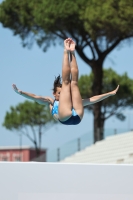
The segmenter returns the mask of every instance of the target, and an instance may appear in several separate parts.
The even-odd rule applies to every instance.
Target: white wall
[[[37,163],[33,162],[27,163],[20,163],[0,162],[0,199],[3,200],[60,200],[89,200],[87,199],[96,200],[133,200],[133,165],[104,165],[82,164],[72,164],[50,163]]]

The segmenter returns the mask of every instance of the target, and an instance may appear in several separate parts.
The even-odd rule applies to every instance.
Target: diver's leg
[[[71,98],[70,81],[70,71],[69,56],[69,52],[67,50],[67,46],[69,43],[69,39],[66,39],[64,42],[64,46],[65,46],[63,58],[62,71],[62,87],[59,100],[59,119],[62,121],[64,121],[68,119],[72,114],[72,102]]]
[[[79,89],[78,84],[78,75],[79,71],[78,70],[78,66],[77,64],[74,49],[75,51],[75,44],[73,40],[72,42],[72,48],[73,48],[71,53],[70,54],[70,58],[71,74],[71,89],[72,103],[73,107],[78,115],[80,115],[78,116],[82,119],[84,112],[82,101],[82,100]]]

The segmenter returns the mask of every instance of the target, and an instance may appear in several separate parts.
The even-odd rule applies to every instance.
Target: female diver
[[[76,125],[80,123],[83,117],[84,111],[84,106],[94,104],[116,94],[117,91],[119,87],[119,84],[116,89],[110,92],[100,95],[95,96],[87,99],[82,99],[80,93],[78,86],[78,68],[75,55],[75,42],[70,38],[69,38],[64,41],[64,53],[63,57],[62,74],[62,85],[61,83],[61,79],[59,75],[54,82],[53,94],[54,98],[38,96],[34,94],[28,93],[18,89],[15,84],[12,85],[15,92],[27,98],[35,101],[40,104],[45,105],[49,105],[50,111],[54,118],[64,125]],[[69,58],[70,55],[70,60]]]

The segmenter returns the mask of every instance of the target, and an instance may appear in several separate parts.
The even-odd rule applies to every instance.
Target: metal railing
[[[91,145],[94,143],[93,136],[93,131],[89,131],[89,132],[81,136],[80,137],[73,140],[56,149],[52,150],[48,150],[47,153],[47,162],[57,162],[64,159],[65,158],[77,152],[82,150]],[[118,128],[120,129],[105,129],[104,132],[104,139],[109,136],[112,136],[117,134],[121,134],[130,131],[125,128],[125,129]]]

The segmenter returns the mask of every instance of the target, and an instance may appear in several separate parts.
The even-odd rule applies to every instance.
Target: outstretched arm
[[[119,88],[119,84],[116,89],[110,92],[100,95],[94,96],[88,99],[84,99],[82,100],[83,106],[91,105],[103,100],[107,98],[116,94]]]
[[[42,105],[48,105],[53,103],[53,102],[52,98],[48,97],[44,97],[38,96],[34,94],[26,92],[23,91],[18,89],[14,83],[12,86],[15,92],[21,95],[26,98],[31,99],[29,100],[33,100]]]

